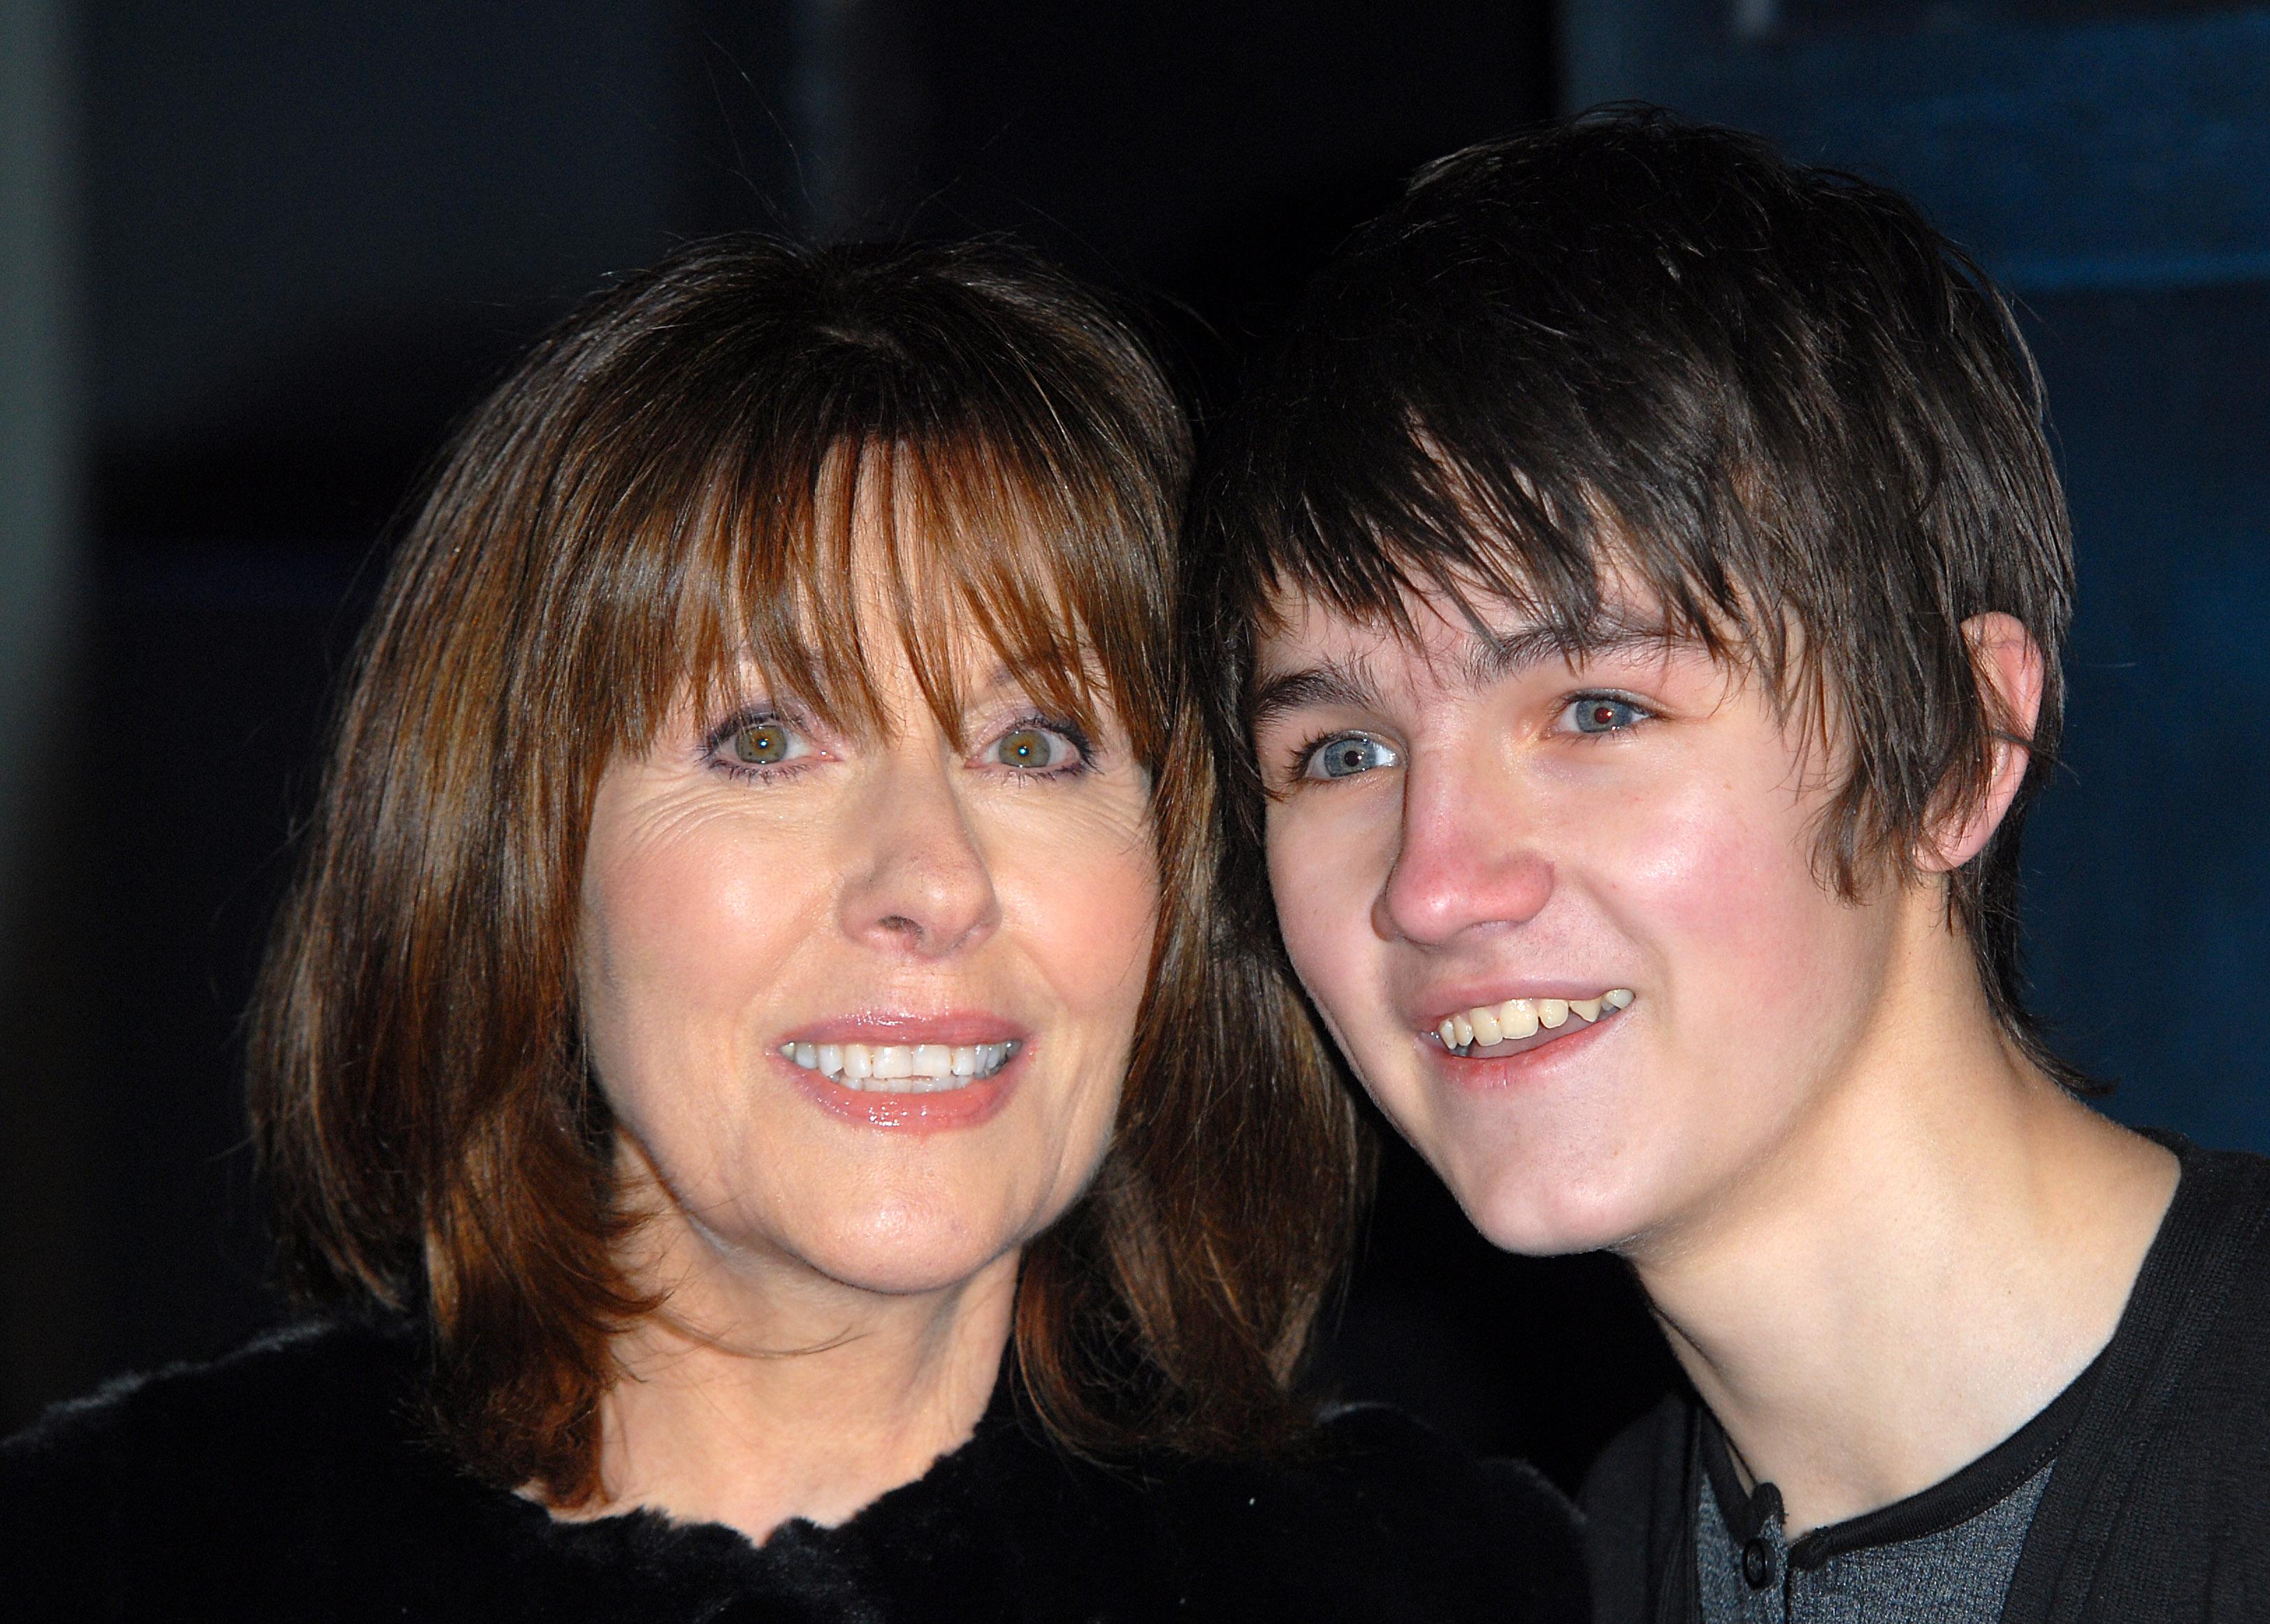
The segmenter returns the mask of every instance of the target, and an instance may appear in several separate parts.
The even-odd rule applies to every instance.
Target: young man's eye
[[[1361,735],[1340,735],[1312,746],[1306,753],[1302,776],[1311,779],[1339,780],[1399,764],[1399,756],[1391,746],[1376,738]]]
[[[1651,714],[1633,701],[1614,695],[1593,694],[1580,696],[1571,701],[1566,713],[1570,726],[1578,733],[1596,736],[1623,731],[1647,719]]]

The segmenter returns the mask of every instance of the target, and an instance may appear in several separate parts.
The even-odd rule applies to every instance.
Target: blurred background
[[[1102,7],[1019,0],[0,0],[0,1431],[114,1372],[216,1353],[277,1319],[237,1090],[240,1013],[311,780],[316,729],[398,514],[450,426],[510,357],[578,295],[694,234],[749,226],[822,237],[1013,231],[1146,303],[1201,401],[1218,400],[1304,272],[1424,159],[1558,111],[1634,96],[1769,133],[1789,150],[1907,187],[2021,296],[2044,368],[2079,533],[2083,600],[2072,658],[2070,769],[2036,825],[2030,925],[2039,995],[2073,1056],[2120,1083],[2111,1109],[2216,1143],[2270,1151],[2270,1109],[2254,1029],[2270,1011],[2270,6],[2172,0],[1443,0],[1428,7],[1238,0]],[[1429,1176],[1397,1152],[1331,1356],[1346,1390],[1399,1400],[1480,1448],[1530,1453],[1563,1482],[1670,1377],[1667,1361],[1616,1264],[1500,1257],[1476,1239]]]

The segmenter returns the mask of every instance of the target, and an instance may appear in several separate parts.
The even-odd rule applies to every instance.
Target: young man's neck
[[[1992,1019],[1964,945],[1945,928],[1936,896],[1921,892],[1886,902],[1904,911],[1897,968],[1863,1051],[1777,1147],[1697,1211],[1649,1233],[1626,1250],[1678,1356],[1750,1475],[1780,1488],[1792,1534],[1887,1505],[1943,1479],[2008,1436],[2081,1374],[2111,1338],[2177,1179],[2173,1155],[2084,1108],[2025,1060]]]

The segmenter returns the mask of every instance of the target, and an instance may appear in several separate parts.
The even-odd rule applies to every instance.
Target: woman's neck
[[[760,1544],[781,1522],[801,1517],[827,1526],[842,1522],[884,1493],[919,1478],[938,1457],[967,1441],[990,1400],[1010,1332],[1019,1262],[1013,1252],[946,1291],[892,1295],[860,1290],[783,1265],[716,1259],[699,1239],[663,1242],[658,1257],[699,1259],[657,1274],[671,1286],[665,1309],[618,1337],[612,1350],[623,1374],[602,1401],[601,1500],[581,1513],[591,1516],[649,1507],[681,1522],[722,1522]]]
[[[2002,1037],[1970,983],[1953,977],[1890,1012],[1881,1029],[1896,1034],[1825,1095],[1787,1141],[1702,1212],[1633,1246],[1628,1254],[1674,1351],[1748,1472],[1780,1488],[1792,1534],[1894,1502],[1948,1477],[2017,1429],[2082,1371],[2110,1339],[2177,1182],[2174,1157],[2081,1106],[2021,1058]]]

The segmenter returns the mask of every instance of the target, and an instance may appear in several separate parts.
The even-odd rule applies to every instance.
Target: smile
[[[1571,1030],[1576,1030],[1616,1015],[1635,1002],[1631,989],[1612,988],[1596,997],[1582,998],[1510,998],[1499,1004],[1477,1006],[1445,1016],[1432,1034],[1450,1054],[1464,1058],[1495,1058],[1540,1046]]]
[[[783,1042],[778,1051],[797,1067],[814,1072],[847,1088],[869,1093],[916,1094],[949,1092],[994,1076],[1022,1049],[1021,1042],[1007,1042],[969,1045]]]

